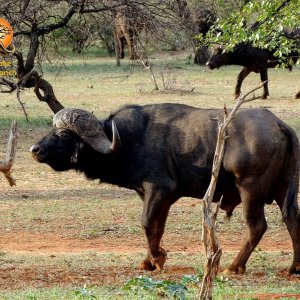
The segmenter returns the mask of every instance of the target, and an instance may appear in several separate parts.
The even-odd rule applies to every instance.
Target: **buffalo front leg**
[[[238,274],[244,274],[246,268],[246,264],[252,252],[255,248],[261,239],[267,228],[267,224],[265,219],[264,208],[262,204],[256,202],[254,206],[250,198],[245,201],[243,199],[243,208],[244,216],[247,228],[247,233],[245,242],[238,254],[234,260],[230,265],[224,272],[227,276],[233,273]]]
[[[128,54],[130,59],[133,60],[137,59],[138,57],[136,50],[136,40],[134,36],[130,33],[127,33],[123,36],[125,36],[128,47]]]
[[[155,191],[150,197],[145,197],[142,218],[142,226],[144,230],[146,236],[148,249],[148,253],[146,259],[141,262],[140,267],[141,269],[153,271],[154,270],[162,270],[166,260],[167,254],[165,250],[160,246],[161,239],[163,235],[166,221],[171,204],[167,199],[162,197],[162,193],[159,191]]]
[[[241,88],[243,80],[251,73],[251,70],[249,68],[245,67],[244,67],[239,74],[237,78],[237,81],[235,89],[235,94],[234,96],[236,100],[240,95],[241,93]]]
[[[264,82],[268,80],[268,76],[267,72],[268,72],[267,66],[266,66],[262,68],[261,67],[260,72],[261,82]],[[267,99],[267,96],[269,96],[268,83],[267,81],[264,85],[263,93],[261,99]]]
[[[120,48],[119,52],[120,56],[119,57],[120,59],[124,59],[125,56],[124,51],[126,40],[124,37],[122,37],[119,39],[120,43]]]

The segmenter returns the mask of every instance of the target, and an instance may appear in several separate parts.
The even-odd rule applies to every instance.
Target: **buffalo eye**
[[[70,138],[70,134],[65,130],[58,130],[56,133],[57,136],[63,139],[65,139]]]

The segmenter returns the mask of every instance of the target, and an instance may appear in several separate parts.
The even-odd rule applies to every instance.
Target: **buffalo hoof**
[[[261,98],[262,99],[264,100],[267,99],[267,95],[262,95]]]
[[[154,271],[156,268],[156,267],[152,265],[151,261],[147,258],[140,263],[140,267],[138,267],[142,270],[150,271]]]
[[[295,99],[300,99],[300,92],[295,95]]]
[[[298,264],[292,266],[289,271],[290,274],[295,274],[300,275],[300,263],[296,263]]]
[[[140,265],[140,269],[150,271],[155,271],[153,270],[161,271],[163,268],[167,257],[167,253],[164,249],[160,247],[159,250],[159,254],[158,256],[154,258],[150,255],[148,255],[146,259],[142,261]]]
[[[139,59],[139,55],[136,53],[130,55],[130,60],[134,60]]]
[[[234,95],[234,99],[236,99],[240,97],[240,93],[235,93]]]
[[[238,266],[239,267],[232,268],[228,268],[223,271],[223,273],[224,275],[229,277],[229,276],[237,274],[243,275],[246,271],[246,267]]]

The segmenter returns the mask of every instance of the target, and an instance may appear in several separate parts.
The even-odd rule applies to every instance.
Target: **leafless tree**
[[[13,54],[16,64],[17,76],[17,80],[10,80],[3,78],[0,81],[0,85],[2,92],[10,93],[17,91],[18,97],[23,89],[29,88],[33,88],[36,95],[39,100],[47,103],[52,111],[56,112],[64,107],[55,95],[52,85],[39,73],[35,67],[38,60],[42,58],[46,49],[44,46],[46,42],[54,47],[55,45],[53,33],[57,30],[68,26],[68,30],[72,32],[70,20],[86,15],[95,17],[103,14],[112,13],[123,7],[129,7],[135,18],[146,26],[149,33],[157,38],[162,38],[163,29],[172,28],[172,21],[174,24],[176,16],[170,8],[169,1],[151,0],[152,1],[141,0],[137,1],[133,0],[104,0],[100,1],[84,0],[55,0],[51,1],[43,0],[0,0],[0,15],[8,21],[13,28],[16,47],[19,50]],[[26,53],[22,53],[20,49],[27,49]],[[85,37],[82,38],[84,43]]]

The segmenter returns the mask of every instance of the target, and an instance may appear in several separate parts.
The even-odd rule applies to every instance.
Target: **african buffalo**
[[[235,98],[239,97],[243,80],[252,72],[259,73],[262,82],[268,80],[268,68],[272,68],[276,67],[279,63],[278,58],[274,56],[275,51],[271,51],[269,50],[251,46],[250,44],[244,43],[237,44],[231,52],[224,52],[222,46],[215,46],[210,57],[206,63],[206,65],[209,69],[213,69],[218,68],[225,65],[239,65],[243,66],[243,68],[237,77],[237,81],[235,89]],[[264,84],[264,90],[261,98],[265,99],[269,96],[268,83]],[[299,56],[299,52],[293,52],[288,56],[295,64]],[[300,90],[295,96],[296,99],[300,98]],[[292,69],[292,65],[287,65],[290,70]]]
[[[183,196],[202,198],[209,184],[218,128],[216,117],[222,118],[223,111],[214,109],[201,109],[179,104],[162,104],[141,106],[133,105],[123,107],[103,120],[99,120],[91,113],[78,109],[63,109],[54,116],[53,123],[55,128],[30,149],[33,156],[38,162],[45,163],[57,171],[64,171],[72,169],[82,172],[90,179],[99,179],[104,182],[135,190],[144,202],[142,217],[142,226],[146,235],[149,254],[141,264],[141,268],[147,270],[162,269],[166,259],[166,252],[160,245],[168,213],[171,205]],[[275,200],[280,209],[292,240],[294,251],[294,259],[290,269],[290,273],[300,273],[300,215],[297,201],[299,160],[299,141],[293,130],[269,111],[265,109],[244,109],[239,111],[229,126],[223,163],[220,172],[214,201],[219,201],[223,194],[221,208],[230,216],[237,205],[242,203],[247,230],[245,241],[240,251],[225,272],[244,273],[249,256],[261,239],[267,227],[264,211],[265,204],[270,204]]]

